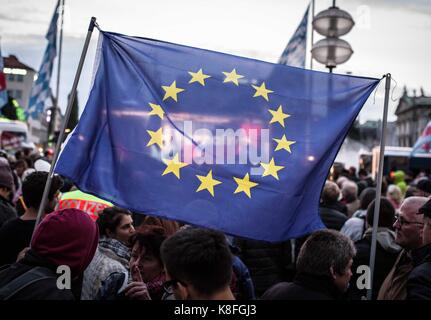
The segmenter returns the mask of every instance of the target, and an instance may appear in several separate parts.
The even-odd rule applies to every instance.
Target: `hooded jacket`
[[[380,288],[383,282],[393,266],[402,248],[395,243],[395,235],[394,231],[380,226],[377,231],[376,257],[373,280],[373,300],[376,299]],[[370,259],[372,232],[372,228],[370,228],[365,231],[363,238],[355,243],[357,253],[353,261],[352,270],[353,275],[350,281],[350,285],[348,291],[349,298],[355,300],[359,300],[368,293],[366,289],[359,290],[357,284],[358,277],[362,275],[357,273],[357,268],[362,265],[369,265]]]
[[[73,209],[65,209],[53,213],[45,217],[35,231],[31,244],[31,248],[26,254],[24,258],[0,273],[0,288],[9,283],[16,278],[35,267],[41,267],[46,269],[44,272],[48,277],[25,286],[14,296],[10,299],[23,300],[36,300],[73,299],[80,296],[80,284],[82,277],[84,271],[92,259],[97,247],[98,239],[98,230],[96,225],[88,215],[81,210]],[[68,266],[70,269],[72,289],[70,290],[66,289],[62,290],[57,287],[57,279],[60,274],[56,274],[58,266]]]

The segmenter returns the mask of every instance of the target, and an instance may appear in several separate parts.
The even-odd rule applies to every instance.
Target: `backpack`
[[[37,266],[27,271],[11,281],[0,288],[0,300],[9,300],[13,298],[13,296],[30,285],[42,280],[56,278],[52,271],[47,268]],[[2,274],[9,270],[8,269],[0,271],[0,279]]]

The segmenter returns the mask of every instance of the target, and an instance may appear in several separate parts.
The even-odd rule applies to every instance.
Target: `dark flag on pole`
[[[318,211],[320,193],[331,165],[351,125],[369,96],[378,84],[378,79],[317,72],[154,40],[117,34],[102,31],[94,83],[84,111],[77,126],[64,147],[54,171],[73,180],[79,189],[131,210],[219,230],[229,234],[261,240],[280,241],[305,235],[323,227]]]

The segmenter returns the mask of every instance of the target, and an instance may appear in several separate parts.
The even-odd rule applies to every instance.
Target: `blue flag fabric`
[[[279,60],[280,65],[281,64],[305,68],[307,37],[308,17],[310,5],[308,5],[303,17],[300,23],[295,32],[289,41],[286,47]]]
[[[47,32],[46,37],[48,41],[44,54],[40,68],[38,72],[38,77],[33,85],[28,107],[25,111],[26,117],[30,117],[36,120],[45,109],[45,101],[50,98],[51,93],[50,82],[55,58],[57,53],[56,49],[57,45],[57,25],[59,14],[59,10],[60,0],[59,0],[56,6]]]
[[[79,189],[134,211],[189,223],[194,225],[216,229],[232,235],[275,242],[301,236],[323,227],[318,211],[320,193],[331,165],[352,123],[370,94],[378,83],[377,79],[331,74],[306,70],[154,40],[103,32],[98,65],[90,95],[79,123],[63,149],[55,169],[60,174],[72,179]]]

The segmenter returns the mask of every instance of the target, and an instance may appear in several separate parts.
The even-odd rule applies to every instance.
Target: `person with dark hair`
[[[178,222],[174,221],[151,216],[146,216],[143,220],[142,225],[152,225],[159,226],[163,228],[167,237],[168,237],[176,233],[180,228],[180,226]]]
[[[107,207],[99,215],[97,222],[100,238],[98,248],[90,264],[84,273],[84,279],[81,300],[93,300],[95,299],[103,281],[107,279],[113,272],[128,273],[131,250],[130,249],[130,241],[135,231],[131,214],[128,210],[116,207]]]
[[[424,177],[420,179],[419,180],[416,185],[416,189],[417,191],[416,195],[418,196],[429,197],[431,194],[431,180],[428,178]]]
[[[326,181],[321,196],[321,200],[319,210],[321,219],[325,225],[328,229],[340,230],[343,226],[347,219],[346,215],[347,213],[347,208],[345,214],[337,210],[338,203],[338,199],[340,195],[340,190],[337,184],[331,181]]]
[[[135,299],[142,300],[161,300],[165,293],[163,286],[166,278],[160,254],[160,248],[166,237],[165,231],[162,227],[154,225],[142,225],[136,229],[136,231],[131,240],[132,246],[131,258],[129,264],[130,274],[125,272],[114,272],[103,282],[96,299],[99,300]]]
[[[418,215],[423,215],[422,243],[423,245],[416,250],[412,250],[412,256],[413,268],[408,277],[406,286],[407,288],[407,300],[431,300],[431,200],[428,200],[418,211]]]
[[[0,271],[0,300],[79,300],[83,273],[90,262],[97,247],[98,235],[98,230],[96,225],[86,213],[76,209],[65,209],[50,214],[37,226],[31,244],[31,248],[26,252],[24,257],[8,268]],[[62,274],[65,277],[63,281],[59,278]],[[66,287],[68,282],[71,287]],[[65,287],[60,287],[59,283]]]
[[[219,232],[207,229],[193,228],[186,228],[178,232],[163,242],[161,249],[162,262],[164,262],[166,277],[165,290],[169,293],[173,293],[177,300],[234,300],[233,294],[229,286],[230,286],[232,275],[232,256],[225,235]]]
[[[16,218],[17,216],[16,210],[10,200],[12,194],[14,190],[14,183],[13,178],[12,171],[7,160],[3,158],[0,158],[0,228],[7,221],[13,218]]]
[[[395,218],[395,210],[390,201],[386,198],[381,198],[379,214],[379,218],[377,231],[376,260],[374,270],[372,287],[373,289],[373,295],[372,299],[375,300],[381,285],[391,269],[395,262],[401,249],[401,247],[395,243],[395,233],[392,228]],[[370,257],[372,236],[375,206],[375,199],[368,206],[366,221],[367,229],[365,232],[363,238],[355,243],[357,254],[354,260],[352,268],[353,272],[353,276],[351,280],[348,294],[351,299],[356,300],[360,300],[367,295],[366,289],[358,289],[357,281],[360,274],[355,272],[358,267],[362,265],[369,265]]]
[[[10,264],[15,262],[20,251],[29,246],[31,238],[35,225],[38,212],[42,199],[43,193],[48,176],[48,172],[34,172],[25,179],[22,186],[22,192],[24,201],[26,206],[26,210],[22,216],[10,220],[1,227],[0,232],[0,265]],[[48,195],[47,203],[44,209],[44,215],[53,212],[56,206],[59,194],[59,190],[62,186],[63,182],[60,176],[54,175]]]
[[[322,230],[314,233],[306,240],[300,250],[297,262],[297,274],[292,282],[283,282],[275,285],[266,291],[262,297],[263,300],[337,300],[342,298],[344,293],[347,289],[352,274],[351,267],[355,253],[355,249],[353,243],[349,238],[334,230]]]
[[[347,220],[341,229],[340,232],[344,234],[350,238],[354,242],[358,241],[358,240],[362,239],[364,233],[366,229],[366,224],[365,220],[366,218],[368,205],[374,200],[376,196],[376,192],[375,188],[366,188],[360,195],[359,199],[360,201],[360,205],[359,209],[355,212],[351,218]]]

